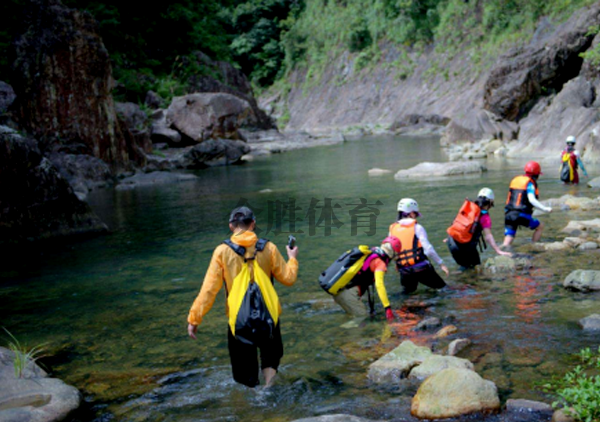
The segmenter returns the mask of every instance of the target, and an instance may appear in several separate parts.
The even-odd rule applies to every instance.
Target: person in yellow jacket
[[[238,207],[232,211],[229,221],[229,227],[233,234],[229,239],[215,249],[200,291],[188,314],[188,335],[195,340],[198,327],[213,305],[218,293],[224,285],[228,299],[232,296],[235,289],[234,280],[238,280],[237,276],[247,268],[246,263],[251,262],[255,265],[250,272],[258,283],[257,270],[265,274],[270,279],[274,278],[286,286],[291,286],[296,282],[298,270],[297,247],[287,249],[289,260],[287,264],[275,244],[258,238],[254,231],[256,222],[253,212],[247,207]],[[259,372],[257,350],[260,349],[261,367],[266,386],[271,386],[283,353],[279,316],[281,309],[278,299],[275,294],[277,308],[271,318],[275,323],[271,332],[258,340],[241,333],[231,322],[236,320],[236,315],[229,315],[230,308],[229,299],[226,310],[230,318],[228,329],[228,345],[234,381],[250,387],[259,385]],[[243,312],[239,306],[237,312]]]

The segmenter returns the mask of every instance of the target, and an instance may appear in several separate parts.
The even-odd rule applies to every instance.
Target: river
[[[44,344],[49,356],[43,360],[55,376],[80,389],[89,405],[77,421],[288,421],[313,415],[344,413],[384,420],[407,416],[414,386],[371,387],[365,377],[370,363],[406,339],[442,349],[450,340],[434,341],[409,329],[420,320],[431,315],[459,328],[457,336],[470,338],[474,344],[461,354],[473,362],[478,372],[498,385],[501,399],[522,398],[550,401],[536,386],[572,365],[572,355],[584,347],[597,347],[597,340],[581,331],[576,321],[600,310],[596,296],[565,291],[560,284],[573,268],[593,269],[599,253],[535,253],[533,270],[513,276],[490,278],[471,271],[460,272],[442,242],[448,227],[466,196],[474,198],[481,187],[491,187],[502,205],[510,180],[529,158],[491,161],[482,175],[431,180],[394,181],[393,172],[427,161],[446,161],[437,139],[374,138],[262,157],[240,166],[213,168],[197,172],[198,180],[126,191],[106,190],[93,193],[88,201],[113,232],[109,235],[6,257],[0,272],[0,323],[27,345]],[[186,336],[186,314],[200,287],[214,247],[228,236],[227,219],[230,209],[243,202],[255,208],[261,234],[283,248],[290,230],[298,237],[300,276],[294,287],[276,286],[283,304],[282,329],[285,351],[276,387],[269,391],[257,391],[238,386],[230,378],[223,293],[199,329],[198,342]],[[384,238],[396,215],[396,202],[402,197],[412,197],[420,203],[423,224],[433,244],[450,268],[449,287],[439,292],[420,287],[414,295],[402,296],[398,276],[391,265],[385,281],[392,305],[401,319],[388,326],[377,300],[377,317],[354,328],[342,328],[349,319],[317,285],[318,274],[344,251],[358,244],[376,245]],[[557,181],[558,166],[546,169],[540,181],[541,199],[572,193],[588,195],[586,187],[565,187]],[[571,218],[586,219],[593,214],[557,212],[541,217],[548,225],[543,240],[563,239],[560,230]],[[503,237],[503,209],[499,205],[491,210],[494,235],[499,243]],[[283,204],[294,205],[295,223],[277,214]],[[367,170],[374,167],[389,168],[393,173],[379,177],[367,177]],[[526,247],[530,235],[521,229],[516,240],[517,249]],[[489,248],[481,258],[493,256]]]

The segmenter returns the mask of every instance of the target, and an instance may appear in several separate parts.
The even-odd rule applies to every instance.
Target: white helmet
[[[576,142],[576,138],[573,136],[568,136],[566,139],[566,143],[569,144],[575,144]]]
[[[479,197],[483,197],[488,199],[493,202],[495,200],[495,196],[493,191],[489,188],[483,188],[479,191],[478,196]]]
[[[399,212],[402,212],[408,214],[412,212],[415,212],[420,216],[418,203],[413,199],[409,198],[403,198],[398,202],[398,206],[397,208]]]

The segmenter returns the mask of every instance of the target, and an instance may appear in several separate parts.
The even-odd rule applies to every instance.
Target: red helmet
[[[530,161],[525,165],[524,169],[526,174],[530,175],[535,176],[542,174],[541,169],[541,167],[539,163],[534,161]]]
[[[401,242],[397,237],[393,236],[387,236],[382,242],[382,244],[387,243],[389,243],[392,247],[392,248],[396,253],[400,253],[402,251],[402,247]]]

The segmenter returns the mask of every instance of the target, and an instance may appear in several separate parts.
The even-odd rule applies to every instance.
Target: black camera
[[[296,242],[296,238],[294,236],[290,235],[289,234],[288,241],[288,246],[291,250],[292,249],[295,247]]]

